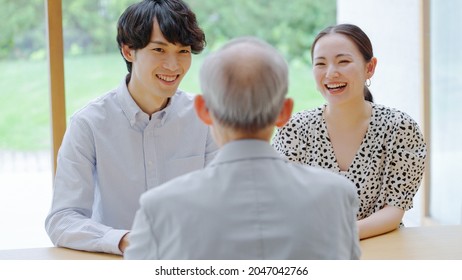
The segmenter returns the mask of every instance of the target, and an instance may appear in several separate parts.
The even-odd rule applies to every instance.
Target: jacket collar
[[[218,154],[210,164],[209,166],[212,166],[220,164],[234,161],[238,161],[252,159],[263,158],[279,160],[288,161],[278,154],[274,149],[268,142],[260,140],[250,139],[246,139],[244,140],[240,140],[232,141],[226,144],[220,148]]]

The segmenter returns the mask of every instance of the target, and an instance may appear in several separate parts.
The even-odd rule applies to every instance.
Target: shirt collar
[[[129,121],[132,127],[136,124],[137,120],[136,116],[141,113],[142,113],[142,111],[136,103],[130,94],[127,85],[125,77],[120,83],[118,88],[117,89],[117,96],[122,110]]]
[[[119,85],[117,89],[117,95],[122,109],[125,115],[129,121],[131,126],[133,127],[140,123],[145,123],[145,126],[149,120],[149,116],[144,112],[141,109],[136,103],[131,95],[128,90],[126,78],[124,78]],[[163,125],[168,116],[174,112],[176,106],[174,101],[177,97],[177,92],[174,96],[169,99],[167,106],[163,109],[159,111],[154,113],[150,118],[157,118],[161,120],[161,124]]]
[[[268,142],[262,140],[250,139],[246,139],[242,140],[238,140],[232,141],[228,143],[221,147],[217,155],[214,159],[209,166],[213,166],[219,164],[227,162],[244,160],[248,159],[265,158],[271,158],[273,159],[287,161],[277,152],[274,149]]]

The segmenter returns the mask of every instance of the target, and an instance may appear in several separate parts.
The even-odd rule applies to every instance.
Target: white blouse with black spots
[[[372,115],[368,129],[351,165],[347,171],[340,171],[328,134],[323,114],[326,105],[312,110],[308,110],[296,113],[284,127],[278,130],[273,139],[273,145],[275,149],[292,161],[304,164],[326,168],[343,175],[349,179],[356,185],[360,203],[359,211],[357,215],[358,220],[365,218],[387,205],[395,206],[407,210],[411,209],[413,205],[413,198],[419,188],[425,167],[426,147],[422,134],[416,122],[405,113],[377,104],[372,104]]]

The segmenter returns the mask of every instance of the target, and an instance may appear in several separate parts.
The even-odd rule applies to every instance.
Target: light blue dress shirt
[[[118,245],[121,238],[131,228],[141,194],[173,178],[191,171],[203,168],[214,156],[218,148],[211,137],[211,132],[207,126],[201,122],[194,111],[193,96],[179,91],[171,98],[168,106],[150,117],[139,108],[129,93],[124,79],[118,88],[95,100],[73,115],[66,132],[59,152],[51,211],[46,219],[46,230],[54,245],[89,251],[96,251],[121,254]]]
[[[342,176],[320,168],[304,166],[284,160],[267,142],[256,140],[239,140],[227,144],[222,147],[211,164],[204,169],[179,177],[142,195],[140,209],[137,213],[132,230],[129,236],[129,244],[123,256],[127,259],[359,259],[360,251],[356,220],[358,201],[354,185],[347,179]]]

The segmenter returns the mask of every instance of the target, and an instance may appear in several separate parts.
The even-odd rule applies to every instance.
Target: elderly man
[[[288,90],[288,67],[282,55],[266,42],[252,37],[243,37],[232,40],[215,53],[206,58],[200,72],[200,80],[203,94],[195,97],[195,109],[201,120],[212,127],[212,134],[217,144],[221,147],[216,157],[205,169],[186,174],[145,193],[140,200],[141,207],[137,213],[124,257],[128,259],[359,259],[360,253],[356,222],[356,215],[358,204],[354,186],[346,178],[321,169],[294,164],[282,158],[269,144],[275,126],[283,126],[290,117],[294,101],[285,97]]]

